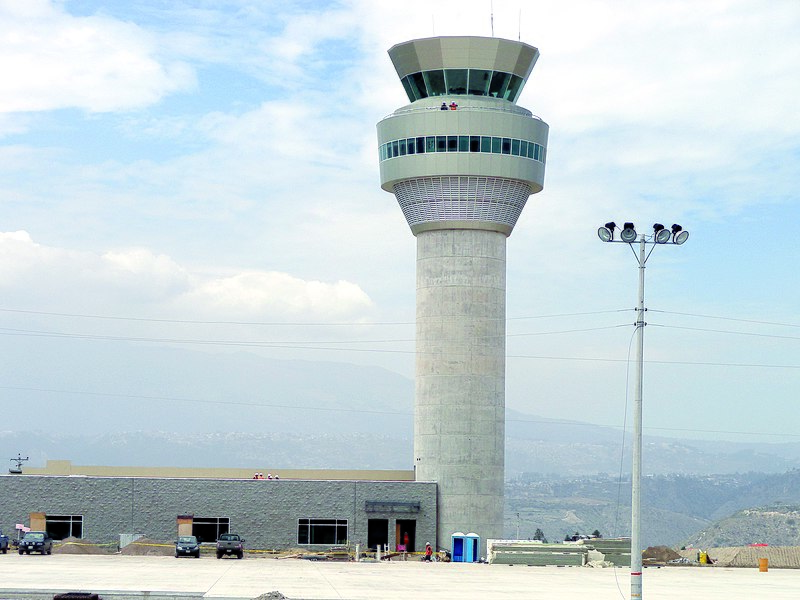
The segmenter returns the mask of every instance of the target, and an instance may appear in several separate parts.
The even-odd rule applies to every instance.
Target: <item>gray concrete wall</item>
[[[29,524],[29,513],[42,512],[52,515],[83,515],[84,539],[99,543],[117,542],[121,533],[142,533],[153,539],[173,541],[177,532],[176,517],[192,513],[196,517],[226,517],[230,519],[231,531],[245,536],[247,548],[276,549],[297,547],[297,520],[301,518],[324,518],[347,519],[350,543],[366,546],[368,519],[389,519],[389,545],[396,544],[394,524],[396,519],[413,519],[417,521],[416,530],[417,541],[434,537],[436,530],[436,485],[431,483],[374,481],[240,480],[43,476],[26,475],[0,477],[0,528],[13,537],[15,523]],[[420,502],[420,513],[365,512],[366,501],[395,502]]]
[[[505,339],[505,267],[506,237],[500,233],[476,230],[444,230],[420,233],[417,237],[417,340],[415,418],[415,464],[418,481],[436,481],[439,485],[439,511],[438,544],[450,548],[450,535],[457,531],[480,534],[483,546],[488,538],[502,538],[504,497]]]

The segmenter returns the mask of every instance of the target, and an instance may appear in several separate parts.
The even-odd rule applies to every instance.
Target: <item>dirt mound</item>
[[[268,593],[262,594],[252,600],[288,600],[287,597],[278,591],[273,591]]]
[[[53,554],[60,554],[92,555],[103,554],[108,554],[115,553],[117,549],[116,545],[95,543],[88,540],[73,537],[69,537],[53,545]]]
[[[681,558],[681,555],[671,548],[664,546],[656,546],[652,547],[648,547],[643,553],[643,560],[648,560],[656,562],[665,563],[671,560]]]
[[[147,538],[141,538],[131,543],[121,550],[121,554],[125,555],[146,556],[169,556],[175,554],[175,543],[160,542],[160,541]]]

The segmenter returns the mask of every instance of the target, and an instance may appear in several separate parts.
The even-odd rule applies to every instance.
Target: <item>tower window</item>
[[[480,136],[452,135],[439,135],[437,136],[421,136],[390,141],[383,144],[379,147],[379,157],[381,161],[408,155],[442,152],[489,153],[510,155],[535,160],[543,163],[545,159],[545,148],[534,142],[515,138]]]
[[[511,75],[509,81],[508,86],[503,96],[507,100],[513,102],[515,101],[521,89],[523,81],[521,78],[515,75]]]
[[[489,91],[489,96],[500,98],[505,98],[505,94],[507,89],[510,77],[510,73],[498,72],[494,72],[491,81]]]
[[[416,97],[421,99],[427,97],[428,95],[426,88],[424,79],[422,73],[414,73],[408,77],[410,86]]]
[[[472,95],[484,96],[488,95],[488,90],[492,72],[488,70],[470,69],[469,72],[469,94]]]
[[[450,94],[463,95],[467,93],[467,89],[468,69],[447,69],[444,71],[447,87],[447,93]]]
[[[423,76],[429,96],[438,96],[445,95],[446,89],[445,85],[444,70],[433,70],[431,71],[424,71]]]

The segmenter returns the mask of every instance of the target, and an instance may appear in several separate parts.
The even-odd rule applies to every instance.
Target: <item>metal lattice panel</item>
[[[445,176],[410,179],[399,182],[394,186],[394,192],[410,226],[439,221],[479,221],[497,223],[513,228],[532,190],[529,185],[522,181],[493,177],[457,176]]]

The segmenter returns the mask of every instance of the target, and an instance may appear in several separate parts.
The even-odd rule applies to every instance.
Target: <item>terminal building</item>
[[[428,541],[438,549],[449,550],[454,533],[480,539],[483,554],[487,539],[503,539],[505,420],[506,243],[530,195],[543,189],[549,125],[516,102],[538,58],[539,50],[521,42],[481,37],[436,37],[400,43],[388,51],[409,101],[377,124],[381,188],[394,194],[417,241],[416,369],[413,470],[396,472],[282,472],[280,480],[252,480],[252,473],[239,470],[102,469],[77,467],[56,460],[43,469],[27,469],[24,474],[0,476],[0,528],[7,530],[24,523],[62,539],[70,535],[98,542],[113,542],[121,534],[142,534],[154,539],[170,539],[189,532],[211,542],[227,531],[244,535],[250,548],[277,549],[303,547],[318,549],[348,543],[420,551]]]

